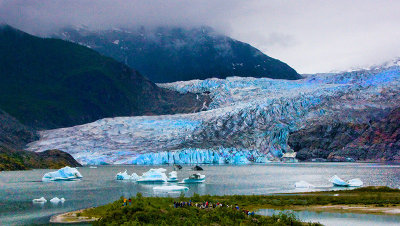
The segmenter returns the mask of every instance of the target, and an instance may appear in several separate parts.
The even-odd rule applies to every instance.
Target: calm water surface
[[[382,215],[364,214],[342,213],[316,212],[310,211],[289,211],[294,213],[299,219],[305,222],[318,222],[326,226],[363,226],[367,225],[380,226],[396,226],[400,225],[400,216]],[[270,209],[263,209],[256,212],[258,214],[267,216],[271,216],[274,214],[278,214],[282,211]]]
[[[154,193],[152,188],[159,185],[145,185],[127,181],[115,181],[115,174],[126,169],[129,174],[135,172],[140,175],[154,166],[100,166],[95,169],[87,167],[78,168],[84,177],[82,181],[60,182],[51,182],[47,183],[41,182],[43,174],[53,170],[41,170],[0,172],[0,225],[19,224],[47,224],[49,219],[54,214],[105,204],[116,200],[121,196],[129,197],[141,192],[145,196],[179,196],[177,193],[166,194]],[[189,196],[194,193],[215,195],[234,194],[267,194],[285,192],[293,192],[306,191],[294,188],[294,183],[300,180],[304,180],[317,186],[314,190],[327,190],[338,189],[331,186],[328,179],[335,174],[344,179],[360,178],[366,185],[379,185],[393,187],[400,187],[400,165],[388,165],[360,163],[296,163],[288,164],[248,165],[241,166],[221,165],[203,165],[206,182],[202,184],[187,185],[190,189],[184,194]],[[54,205],[48,202],[43,205],[32,204],[32,199],[43,197],[49,200],[55,196],[66,199],[64,204]],[[185,166],[182,170],[177,173],[180,180],[192,173],[189,166]],[[167,168],[168,172],[173,168],[169,166],[155,166]]]

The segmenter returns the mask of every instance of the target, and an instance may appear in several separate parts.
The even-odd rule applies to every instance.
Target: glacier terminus
[[[210,95],[212,102],[206,110],[196,113],[168,115],[106,118],[90,123],[67,128],[41,131],[39,140],[28,145],[28,150],[39,152],[51,149],[59,149],[69,153],[82,164],[96,165],[101,164],[229,164],[265,163],[279,160],[284,153],[294,152],[287,142],[290,133],[319,122],[367,122],[371,118],[377,118],[393,109],[400,100],[400,65],[377,67],[373,69],[338,73],[306,75],[301,80],[283,80],[263,78],[255,78],[229,77],[225,79],[210,79],[158,84],[159,86],[183,93],[189,92]]]

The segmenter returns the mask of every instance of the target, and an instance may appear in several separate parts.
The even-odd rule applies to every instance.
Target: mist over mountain
[[[278,60],[270,57],[250,45],[220,34],[208,27],[187,28],[175,27],[168,27],[149,28],[143,27],[124,29],[113,29],[98,31],[91,31],[83,27],[75,28],[65,28],[53,36],[84,45],[126,64],[138,70],[152,81],[162,83],[167,82],[184,81],[196,79],[219,78],[224,78],[232,76],[283,79],[292,80],[302,78],[293,68]]]

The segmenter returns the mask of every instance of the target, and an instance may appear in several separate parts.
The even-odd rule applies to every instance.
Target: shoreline
[[[290,205],[279,206],[267,204],[256,205],[246,204],[246,208],[251,211],[255,211],[263,209],[271,209],[283,211],[283,210],[298,211],[326,212],[337,213],[343,213],[366,214],[376,215],[395,216],[400,216],[400,204],[394,204],[382,206],[379,206],[375,204],[329,204],[325,205],[317,204],[304,205],[304,206],[294,204]],[[50,223],[62,223],[66,224],[71,223],[90,223],[99,219],[95,214],[93,217],[85,216],[81,215],[84,211],[97,208],[95,207],[88,208],[72,211],[51,216]],[[333,193],[328,191],[326,192],[314,192],[292,193],[287,194],[300,195],[322,195],[321,193],[325,193],[324,195],[330,195]],[[350,194],[350,196],[354,196]]]
[[[393,216],[400,216],[400,206],[384,207],[379,207],[372,205],[360,205],[350,204],[346,205],[342,204],[336,205],[321,205],[299,206],[291,206],[279,207],[267,205],[265,206],[256,206],[248,208],[252,211],[257,211],[261,209],[271,209],[283,211],[285,210],[298,211],[324,212],[337,213],[343,213],[366,214],[376,215]]]
[[[79,223],[87,223],[92,222],[98,220],[98,218],[91,217],[91,218],[84,216],[80,216],[79,214],[86,210],[91,209],[96,207],[88,207],[90,208],[81,209],[73,211],[63,213],[51,216],[49,223],[60,223],[64,224]]]
[[[249,208],[253,211],[264,209],[284,210],[301,211],[324,212],[339,213],[343,213],[366,214],[376,215],[395,216],[400,216],[400,206],[392,207],[378,207],[371,205],[330,205],[326,206],[316,205],[312,205],[303,207],[295,206],[284,208],[278,208],[274,206],[258,206],[254,208]],[[53,215],[50,219],[49,223],[69,224],[76,223],[89,223],[98,220],[98,218],[91,218],[84,216],[77,216],[77,213],[81,213],[86,210],[94,208],[93,206],[88,208],[74,211],[66,212],[61,214]]]
[[[400,165],[400,162],[373,161],[356,161],[352,162],[346,161],[306,161],[290,162],[274,161],[270,161],[272,162],[264,163],[259,163],[237,164],[225,164],[203,163],[190,163],[178,164],[183,166],[206,165],[210,165],[223,166],[228,165],[232,166],[247,165],[257,165],[280,164],[287,164],[308,163],[351,163],[349,164],[355,163],[353,164],[361,163],[366,164],[370,163],[374,164],[393,165]],[[162,167],[163,166],[172,166],[175,164],[104,164],[105,165],[101,164],[97,165],[87,165],[77,166],[74,168],[88,168],[92,166],[98,167],[105,166],[154,166],[154,167],[158,166]],[[31,168],[14,170],[14,169],[10,170],[6,169],[4,170],[0,170],[0,173],[9,172],[23,171],[42,170],[51,170],[60,169],[56,167],[54,168]]]

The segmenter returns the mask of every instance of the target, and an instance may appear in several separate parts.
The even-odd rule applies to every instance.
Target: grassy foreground
[[[366,187],[353,190],[341,191],[318,192],[298,194],[280,195],[257,195],[209,196],[211,195],[200,196],[196,194],[191,197],[185,197],[182,195],[178,198],[144,197],[140,194],[132,198],[132,204],[123,207],[123,198],[112,203],[83,211],[79,216],[91,218],[91,217],[100,219],[92,224],[97,225],[135,225],[139,224],[158,225],[196,225],[200,224],[207,225],[311,225],[319,225],[316,223],[304,223],[299,221],[293,214],[289,213],[282,214],[270,217],[254,215],[250,217],[241,210],[254,210],[262,208],[287,209],[295,209],[299,207],[351,205],[371,205],[376,208],[385,207],[394,207],[398,208],[400,205],[400,190],[383,187]],[[223,203],[225,207],[213,208],[201,208],[193,206],[189,206],[174,208],[174,202],[187,202],[190,200],[193,204],[206,202],[213,203]],[[239,206],[240,210],[235,209],[236,204]]]

